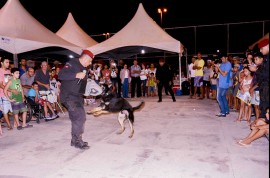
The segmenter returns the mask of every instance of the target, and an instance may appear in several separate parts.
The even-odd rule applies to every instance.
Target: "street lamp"
[[[107,40],[110,36],[110,33],[103,33],[103,34]]]
[[[158,13],[160,14],[161,20],[161,25],[162,27],[162,23],[163,13],[166,13],[167,12],[167,8],[158,8]]]

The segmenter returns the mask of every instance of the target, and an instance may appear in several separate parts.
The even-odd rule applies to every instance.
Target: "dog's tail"
[[[141,101],[139,105],[134,107],[133,106],[133,111],[140,109],[145,103],[144,101]]]

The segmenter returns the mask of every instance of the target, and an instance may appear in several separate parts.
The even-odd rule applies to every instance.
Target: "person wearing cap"
[[[233,70],[232,68],[233,73],[233,77],[232,75],[233,81],[233,111],[235,111],[235,112],[239,110],[240,106],[240,101],[236,96],[239,89],[240,82],[239,82],[240,66],[240,65],[236,63],[236,64],[233,65]]]
[[[84,132],[84,127],[86,119],[86,116],[84,108],[84,102],[83,95],[85,92],[87,81],[87,67],[91,64],[94,57],[93,53],[88,50],[83,50],[81,56],[78,58],[69,60],[61,70],[59,73],[58,78],[61,82],[60,91],[61,89],[60,96],[60,100],[63,105],[67,108],[71,122],[71,146],[75,146],[76,148],[83,149],[89,149],[88,143],[82,140],[82,135]]]
[[[230,62],[229,62],[226,54],[223,54],[219,57],[221,57],[222,62],[220,65],[216,64],[215,65],[217,69],[218,75],[219,73],[218,88],[218,94],[217,98],[220,108],[220,113],[215,116],[219,117],[226,117],[227,114],[229,114],[229,110],[228,101],[226,97],[226,91],[227,91],[229,87],[230,77],[230,72],[232,68],[232,66]]]
[[[258,66],[249,66],[250,70],[254,71],[255,69],[258,82],[259,91],[260,99],[259,107],[260,111],[260,115],[259,118],[265,118],[265,112],[267,107],[269,107],[269,39],[264,39],[258,43],[258,48],[260,49],[261,55],[257,55],[255,60],[255,64]],[[264,57],[264,58],[262,61],[262,57]],[[261,65],[260,63],[261,61]]]

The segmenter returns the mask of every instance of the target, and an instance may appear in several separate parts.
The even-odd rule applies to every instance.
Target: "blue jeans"
[[[224,114],[229,113],[228,100],[227,102],[226,96],[226,92],[228,88],[218,88],[217,97],[218,102],[220,107],[221,112],[220,113]]]
[[[128,97],[129,85],[128,78],[126,78],[125,77],[124,82],[122,86],[122,92],[123,98],[127,98]]]
[[[146,87],[147,79],[143,80],[141,80],[141,81],[143,85],[143,96],[147,95],[146,94]]]

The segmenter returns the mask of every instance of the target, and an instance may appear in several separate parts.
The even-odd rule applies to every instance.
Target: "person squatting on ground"
[[[89,149],[88,143],[82,140],[82,135],[84,132],[84,128],[86,117],[84,106],[84,102],[83,95],[85,92],[87,81],[87,67],[91,64],[94,57],[93,53],[88,50],[83,50],[81,56],[77,59],[73,59],[67,62],[63,68],[59,73],[58,78],[61,82],[60,91],[61,89],[60,97],[61,103],[67,108],[71,122],[72,127],[71,128],[72,139],[71,140],[71,146],[75,146],[76,148],[85,149]]]
[[[251,127],[251,131],[250,133],[247,137],[243,139],[238,141],[237,143],[242,146],[246,146],[250,145],[253,141],[258,139],[265,135],[269,140],[269,107],[267,107],[265,113],[266,113],[265,117],[267,118],[261,118],[257,119],[252,123],[250,129]]]
[[[23,129],[24,128],[29,128],[34,126],[32,125],[26,124],[27,109],[25,104],[24,102],[25,100],[23,91],[19,77],[20,76],[20,72],[19,68],[13,68],[11,69],[11,73],[12,77],[11,78],[6,85],[4,89],[4,93],[6,98],[11,102],[12,110],[14,117],[14,128],[16,128],[19,130]],[[19,118],[19,114],[22,113],[22,119],[23,121],[22,126],[20,125]],[[10,95],[8,91],[9,89],[12,90],[17,90],[18,93],[17,94],[11,93]]]

